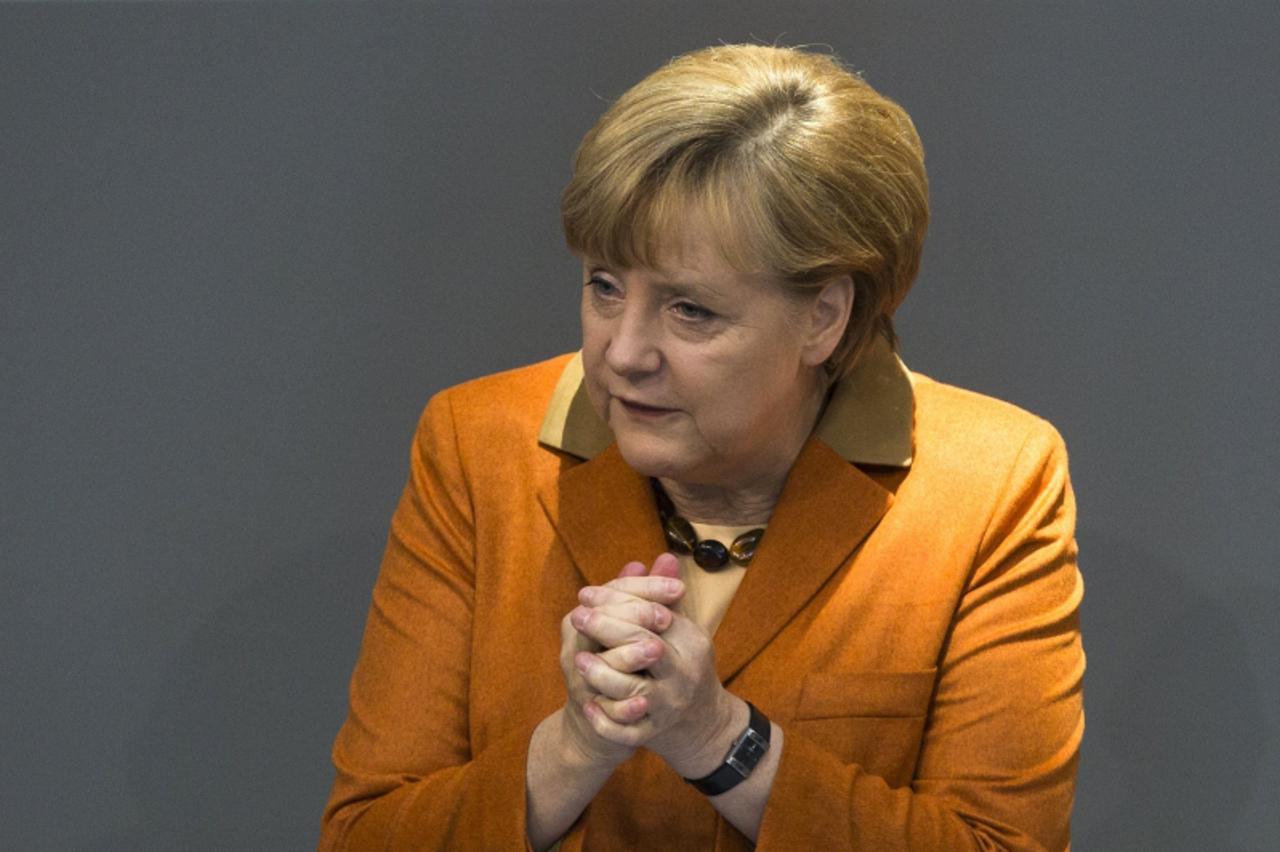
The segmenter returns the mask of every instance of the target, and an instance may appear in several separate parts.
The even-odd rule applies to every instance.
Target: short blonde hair
[[[754,45],[728,45],[702,49],[676,58],[635,85],[611,106],[584,137],[575,155],[572,177],[561,198],[563,228],[569,250],[624,268],[654,265],[677,245],[690,213],[706,217],[727,263],[743,272],[765,272],[807,289],[843,273],[852,276],[856,295],[848,330],[827,364],[833,381],[849,371],[876,331],[897,346],[891,318],[917,275],[928,218],[928,193],[922,146],[908,114],[830,56],[797,49]]]

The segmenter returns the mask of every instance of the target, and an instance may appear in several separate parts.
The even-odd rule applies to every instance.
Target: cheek
[[[696,368],[671,372],[676,397],[690,414],[698,432],[712,445],[732,443],[747,423],[757,418],[758,392],[750,374],[729,368],[728,364],[709,363],[703,360]]]
[[[767,432],[777,426],[795,403],[796,376],[789,370],[785,355],[773,347],[761,346],[755,352],[755,356],[737,363],[731,369],[727,368],[708,373],[705,382],[699,385],[701,403],[698,420],[708,435],[716,435],[724,439],[750,442],[762,431]]]
[[[600,368],[609,339],[609,331],[607,323],[584,308],[581,319],[582,345],[584,368],[589,370]]]
[[[603,346],[598,321],[593,320],[584,308],[581,318],[581,346],[584,369],[590,379],[592,372],[597,369],[601,359]]]

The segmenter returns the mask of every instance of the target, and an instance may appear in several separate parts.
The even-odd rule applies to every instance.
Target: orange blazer
[[[1073,534],[1075,511],[1063,442],[1051,424],[1010,405],[908,372],[886,345],[878,345],[838,389],[793,467],[759,550],[714,637],[718,673],[729,690],[759,706],[787,736],[758,837],[759,850],[1068,850],[1069,824],[1082,724],[1083,657],[1077,621],[1082,589]],[[629,468],[584,399],[578,357],[564,357],[456,386],[433,397],[422,414],[410,454],[410,476],[394,516],[351,686],[349,715],[332,748],[337,777],[322,821],[321,850],[525,850],[525,765],[532,729],[566,700],[559,664],[559,624],[584,584],[605,584],[629,560],[651,561],[665,546],[647,480]],[[563,850],[690,849],[746,850],[751,844],[657,757],[643,749],[616,771],[561,842]]]

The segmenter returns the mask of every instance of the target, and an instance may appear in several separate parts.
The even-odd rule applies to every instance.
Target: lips
[[[677,409],[663,407],[650,405],[620,397],[614,397],[628,412],[641,415],[656,416],[675,412]]]

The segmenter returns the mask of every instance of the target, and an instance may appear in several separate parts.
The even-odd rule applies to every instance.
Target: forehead
[[[745,248],[753,242],[742,227],[726,222],[691,204],[664,211],[652,210],[638,220],[630,251],[623,253],[605,250],[605,257],[587,256],[625,269],[645,269],[674,280],[689,278],[713,280],[771,279],[762,264]]]
[[[740,222],[735,222],[722,210],[708,210],[706,206],[685,203],[666,213],[656,215],[650,225],[656,250],[652,259],[653,267],[744,273],[763,273],[763,265],[747,248],[752,242],[746,228]]]
[[[587,256],[581,258],[586,269],[602,266],[620,277],[641,276],[649,286],[675,294],[690,294],[743,295],[743,289],[758,290],[776,289],[777,282],[769,275],[744,271],[731,264],[725,257],[717,243],[695,239],[690,235],[684,235],[679,241],[671,244],[661,244],[648,263],[616,267],[598,258]]]
[[[704,227],[679,232],[666,241],[659,243],[659,249],[651,259],[652,270],[661,276],[675,280],[693,279],[710,283],[732,280],[745,277],[746,273],[729,262],[723,244]]]

